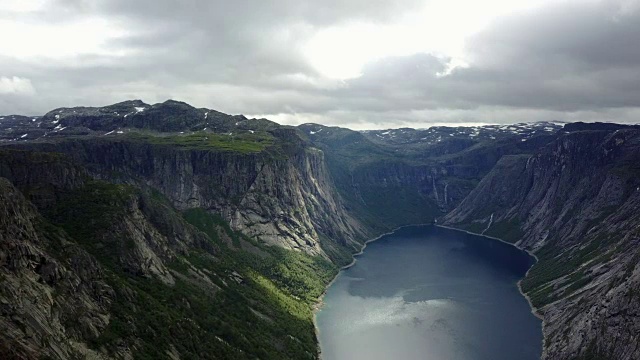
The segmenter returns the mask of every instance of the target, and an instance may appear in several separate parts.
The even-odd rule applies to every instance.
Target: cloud
[[[97,21],[83,36],[70,37],[59,47],[12,40],[16,53],[0,52],[0,68],[12,77],[3,78],[0,93],[0,113],[43,113],[58,106],[103,105],[133,97],[152,102],[173,98],[226,112],[270,116],[290,124],[311,121],[355,127],[426,126],[430,123],[511,122],[526,120],[594,120],[637,121],[640,102],[640,48],[636,43],[640,28],[640,8],[630,0],[592,0],[553,2],[536,8],[502,16],[466,40],[464,59],[467,66],[451,68],[460,61],[444,54],[420,53],[374,59],[362,69],[360,77],[343,81],[325,77],[310,61],[304,47],[321,31],[355,23],[392,24],[423,7],[426,1],[305,1],[283,0],[268,2],[244,0],[231,2],[194,0],[127,1],[121,0],[53,0],[0,14],[0,23],[19,28],[37,27],[30,38],[37,39],[40,30],[51,29],[51,33],[67,34],[91,18]],[[38,96],[15,98],[15,94],[35,94],[31,80],[38,85]],[[341,52],[325,55],[340,64]]]
[[[640,48],[635,45],[640,28],[640,11],[625,7],[619,1],[603,1],[590,4],[574,2],[545,8],[525,16],[510,17],[496,23],[492,27],[470,40],[473,67],[457,73],[456,80],[472,79],[503,86],[491,92],[477,92],[476,102],[511,106],[566,110],[579,110],[599,108],[635,107],[640,106],[640,89],[633,85],[640,80]],[[621,8],[627,9],[621,14]]]
[[[615,17],[617,8],[608,3],[599,3],[591,6],[574,3],[556,7],[548,7],[535,13],[506,18],[469,40],[470,63],[468,67],[455,69],[447,76],[437,77],[450,60],[423,54],[399,58],[385,59],[371,65],[361,78],[354,79],[344,91],[361,98],[375,99],[375,106],[382,110],[403,109],[408,110],[442,108],[449,109],[472,109],[484,106],[492,106],[565,111],[576,111],[640,106],[640,89],[636,85],[640,79],[640,47],[634,45],[640,32],[640,11]],[[341,96],[348,101],[354,96]]]
[[[35,90],[31,83],[30,79],[21,78],[16,76],[10,77],[2,76],[0,79],[0,94],[21,95],[31,95],[35,94]]]
[[[623,6],[617,2],[602,2],[584,3],[572,2],[545,7],[532,12],[508,16],[493,23],[488,28],[469,39],[467,44],[468,66],[455,68],[447,76],[438,76],[452,59],[425,54],[383,59],[369,65],[361,77],[347,82],[347,86],[336,91],[335,105],[327,114],[342,111],[341,120],[357,126],[364,124],[380,127],[424,125],[430,122],[507,122],[539,120],[571,120],[637,122],[640,105],[640,48],[634,45],[640,32],[640,11]],[[308,111],[297,109],[300,113],[317,113],[318,109],[312,108]]]

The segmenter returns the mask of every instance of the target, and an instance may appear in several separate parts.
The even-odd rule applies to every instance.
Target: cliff
[[[222,216],[236,230],[265,243],[302,251],[309,254],[324,256],[343,263],[366,237],[367,230],[345,210],[342,199],[336,194],[332,178],[328,172],[323,152],[304,143],[293,129],[279,129],[265,135],[267,144],[245,150],[244,144],[254,144],[253,138],[229,140],[234,148],[223,148],[214,143],[183,146],[179,141],[186,137],[161,138],[164,142],[158,142],[155,137],[141,136],[66,138],[20,145],[18,148],[66,154],[72,159],[86,167],[92,176],[106,180],[151,187],[161,192],[179,210],[201,208]],[[191,136],[212,139],[216,134]]]
[[[0,355],[5,359],[71,358],[79,354],[99,358],[84,342],[84,338],[97,337],[109,323],[109,309],[115,298],[115,291],[106,283],[103,269],[95,259],[80,247],[69,241],[68,237],[62,232],[51,232],[37,211],[7,179],[0,177],[0,248],[0,301],[2,317],[0,324]]]
[[[196,207],[182,212],[156,189],[128,184],[115,184],[91,178],[91,172],[62,154],[3,150],[0,169],[10,179],[0,178],[0,301],[2,313],[0,320],[0,355],[8,359],[57,358],[173,358],[177,357],[295,359],[318,357],[312,321],[312,306],[338,268],[324,258],[271,246],[230,228],[225,220]],[[24,169],[49,171],[25,173]]]
[[[544,319],[545,359],[605,358],[618,359],[634,359],[640,356],[637,338],[640,329],[635,320],[640,310],[640,298],[636,292],[640,279],[639,258],[637,248],[640,241],[638,210],[640,206],[640,131],[630,128],[617,128],[617,130],[581,130],[567,133],[532,156],[504,157],[455,210],[444,217],[444,224],[502,238],[535,253],[539,260],[522,282],[522,288]]]
[[[28,119],[16,118],[0,129],[7,137],[0,151],[0,176],[9,180],[3,194],[16,195],[41,227],[27,238],[14,238],[13,225],[23,227],[8,207],[2,215],[9,235],[0,244],[9,249],[32,240],[41,246],[26,253],[24,262],[33,262],[31,271],[40,272],[39,258],[57,261],[61,273],[78,277],[77,283],[93,284],[79,268],[63,267],[67,259],[59,253],[60,242],[92,258],[91,273],[98,273],[111,294],[106,299],[89,292],[86,307],[93,310],[92,301],[100,303],[99,316],[78,305],[72,315],[58,318],[56,304],[74,304],[73,291],[60,291],[56,282],[45,289],[33,284],[42,282],[26,268],[7,266],[2,286],[19,283],[43,293],[42,298],[53,298],[54,305],[42,303],[37,310],[53,315],[24,320],[8,310],[0,320],[0,325],[9,330],[2,334],[3,353],[9,358],[53,357],[62,359],[83,357],[128,358],[316,358],[318,354],[312,319],[312,307],[341,264],[347,263],[372,231],[355,218],[347,209],[336,190],[322,150],[313,146],[294,128],[282,127],[269,121],[229,115],[173,101],[150,105],[135,100],[106,107],[57,109],[40,118]],[[2,303],[10,307],[23,306],[9,289]],[[81,317],[86,313],[89,332],[67,318]],[[16,126],[30,134],[13,141]]]

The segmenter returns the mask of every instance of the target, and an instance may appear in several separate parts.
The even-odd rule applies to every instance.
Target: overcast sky
[[[451,0],[224,0],[0,0],[0,113],[37,115],[62,106],[100,106],[134,98],[153,104],[170,98],[233,114],[264,117],[286,124],[313,122],[357,128],[423,127],[446,123],[508,123],[543,120],[640,122],[640,0],[493,0],[473,1]]]

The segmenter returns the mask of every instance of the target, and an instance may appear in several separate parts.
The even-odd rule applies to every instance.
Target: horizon
[[[267,117],[248,115],[250,114],[237,113],[239,114],[226,114],[233,116],[243,116],[249,119],[265,119],[286,126],[319,125],[327,127],[333,127],[344,128],[356,131],[366,131],[398,130],[404,128],[418,130],[425,130],[438,127],[462,127],[467,128],[493,126],[504,126],[526,124],[544,123],[561,124],[578,123],[582,122],[587,123],[612,123],[626,125],[638,125],[640,122],[631,122],[627,123],[594,119],[584,121],[579,119],[572,121],[560,120],[556,119],[523,121],[503,122],[432,122],[426,127],[414,126],[405,126],[387,127],[367,128],[360,127],[356,128],[350,127],[343,125],[328,124],[316,122],[302,122],[291,124],[283,123]],[[139,101],[150,106],[161,104],[165,102],[172,101],[183,103],[198,109],[205,109],[215,111],[220,111],[212,107],[197,107],[185,101],[174,99],[167,99],[163,101],[153,103],[145,101],[141,99],[129,99],[108,104],[95,106],[91,105],[78,105],[67,107],[55,107],[41,114],[0,114],[0,120],[5,117],[18,116],[33,117],[37,118],[59,109],[86,108],[99,108],[129,102]]]

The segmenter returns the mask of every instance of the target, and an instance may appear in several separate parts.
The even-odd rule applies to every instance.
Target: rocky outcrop
[[[304,143],[293,129],[282,129],[274,132],[279,145],[278,149],[252,153],[221,151],[206,149],[183,149],[177,146],[156,144],[130,139],[78,139],[22,146],[46,152],[56,151],[65,153],[79,163],[84,164],[92,175],[104,179],[153,187],[166,196],[177,209],[203,208],[222,216],[231,223],[232,227],[269,244],[302,251],[309,254],[328,256],[319,241],[321,235],[331,242],[327,247],[340,248],[348,252],[357,249],[366,236],[367,230],[346,211],[341,198],[335,191],[332,178],[327,169],[323,152]]]
[[[635,359],[639,357],[638,337],[640,326],[636,320],[640,310],[640,298],[637,293],[640,275],[638,250],[640,219],[640,131],[624,128],[613,131],[580,131],[568,133],[533,156],[504,157],[458,207],[444,218],[445,224],[501,237],[537,254],[539,261],[522,282],[522,287],[545,320],[545,359],[603,358],[620,359]]]
[[[98,354],[88,348],[85,341],[97,338],[109,322],[108,310],[115,297],[113,289],[105,282],[103,270],[96,260],[86,252],[68,240],[63,233],[52,234],[43,230],[43,222],[36,210],[8,180],[0,177],[0,356],[7,359],[68,358],[84,356],[88,358],[101,358]]]
[[[8,179],[20,189],[30,201],[40,208],[48,208],[55,204],[61,195],[83,185],[88,177],[86,172],[83,168],[72,162],[70,158],[59,153],[51,152],[38,152],[0,149],[0,176]]]
[[[287,248],[298,249],[313,254],[325,254],[322,245],[319,241],[319,234],[353,250],[358,248],[366,233],[364,228],[345,210],[341,200],[335,192],[331,178],[327,171],[323,152],[313,147],[295,155],[285,163],[277,164],[261,164],[259,172],[236,205],[226,208],[221,212],[230,218],[233,227],[266,242]]]

